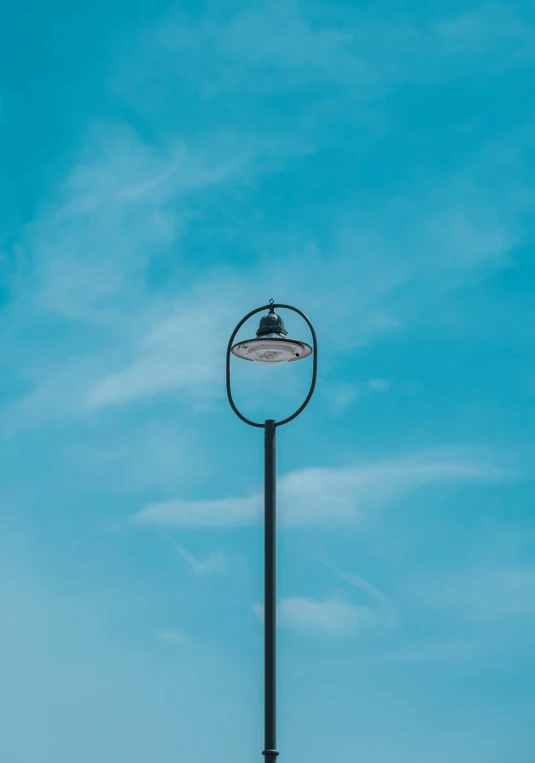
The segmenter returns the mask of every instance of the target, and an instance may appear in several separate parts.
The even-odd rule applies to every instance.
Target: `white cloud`
[[[366,72],[351,48],[355,41],[353,33],[325,24],[313,25],[296,2],[277,0],[253,10],[246,10],[237,15],[226,28],[220,30],[219,50],[230,57],[242,57],[252,64],[267,65],[280,70],[313,69],[321,80],[353,80],[358,76],[364,79]],[[288,79],[278,84],[278,88],[288,87]]]
[[[225,329],[232,324],[232,311],[228,292],[225,300],[220,293],[213,293],[203,289],[194,291],[173,305],[165,305],[163,314],[151,316],[149,325],[143,328],[130,347],[131,359],[119,369],[111,372],[96,381],[88,391],[85,402],[88,407],[97,408],[128,402],[172,391],[195,391],[197,395],[202,395],[204,390],[213,391],[212,386],[217,382],[221,372],[223,349],[227,338]]]
[[[373,80],[373,72],[368,72],[355,53],[355,33],[327,25],[324,14],[319,24],[302,10],[297,2],[276,0],[265,4],[258,3],[235,14],[205,13],[200,17],[173,11],[162,19],[149,34],[122,49],[116,72],[110,83],[113,92],[136,104],[148,101],[156,105],[168,92],[173,82],[194,83],[204,97],[213,99],[229,91],[254,95],[291,90],[302,87],[304,83],[317,85],[360,81],[363,90],[367,80]],[[159,71],[159,88],[150,87],[150,72],[155,60]]]
[[[182,558],[189,566],[193,574],[197,576],[203,577],[213,573],[221,573],[227,570],[228,564],[228,560],[223,551],[216,551],[212,552],[202,560],[176,542],[168,533],[162,533],[162,536],[167,538]]]
[[[191,212],[186,202],[187,197],[198,190],[227,182],[243,172],[249,159],[247,149],[237,143],[221,142],[214,134],[212,146],[176,144],[152,146],[142,141],[132,128],[121,124],[101,124],[91,130],[80,150],[77,162],[47,204],[41,206],[36,221],[28,230],[23,245],[31,250],[34,267],[33,285],[36,301],[40,307],[72,319],[92,321],[113,328],[124,309],[138,310],[140,301],[145,295],[145,267],[149,260],[177,241]]]
[[[475,11],[468,11],[451,18],[446,18],[433,23],[438,36],[451,46],[452,53],[458,55],[462,53],[472,56],[480,56],[496,50],[498,46],[503,46],[503,53],[509,52],[513,54],[511,64],[517,59],[521,60],[533,56],[535,49],[533,42],[533,25],[521,17],[521,9],[513,4],[496,1],[481,4]]]
[[[341,411],[346,409],[355,400],[361,395],[360,386],[355,383],[336,382],[329,385],[329,389],[325,392],[328,395],[330,404],[335,411]]]
[[[334,412],[339,412],[345,410],[356,400],[372,392],[377,392],[381,393],[388,392],[391,388],[391,381],[384,379],[373,379],[365,383],[351,382],[353,383],[341,382],[330,382],[328,390],[324,391]]]
[[[201,501],[188,501],[172,500],[151,505],[134,516],[134,520],[140,524],[157,526],[196,527],[222,527],[245,526],[255,524],[260,520],[262,501],[260,494],[256,494],[250,497],[234,499],[221,499]]]
[[[172,253],[174,266],[182,259],[179,242],[203,191],[230,183],[239,184],[249,171],[249,146],[237,137],[212,135],[209,140],[148,145],[127,125],[101,124],[89,131],[70,172],[38,210],[35,221],[27,228],[20,242],[24,263],[6,318],[9,329],[1,338],[12,343],[11,359],[23,361],[17,370],[24,375],[25,398],[13,405],[9,417],[39,422],[43,417],[84,412],[173,390],[194,390],[201,395],[217,378],[220,350],[225,341],[226,318],[232,325],[232,275],[225,278],[225,294],[221,293],[221,276],[214,271],[187,290],[159,291],[148,283],[149,266]],[[18,334],[27,337],[28,328],[57,317],[64,321],[55,323],[57,341],[47,344],[46,351],[16,341]]]
[[[389,380],[383,379],[374,379],[369,382],[370,387],[373,391],[382,392],[386,392],[390,390],[391,384]]]
[[[363,592],[373,600],[373,606],[365,604],[356,605],[337,595],[328,597],[322,600],[309,597],[290,597],[281,599],[277,606],[277,623],[279,627],[307,633],[322,633],[336,635],[346,635],[350,633],[361,632],[372,627],[394,625],[396,620],[393,603],[390,598],[366,580],[358,576],[341,572],[331,565],[326,564],[340,579]],[[263,604],[255,604],[253,610],[258,619],[263,621],[264,609]]]
[[[353,524],[373,508],[392,502],[408,492],[428,484],[444,482],[460,482],[478,479],[490,480],[502,476],[501,470],[491,464],[474,461],[446,459],[442,460],[427,455],[344,468],[306,468],[283,475],[278,484],[278,511],[281,524],[288,527],[334,524]],[[193,501],[172,500],[150,505],[136,514],[133,520],[142,525],[189,527],[228,527],[253,525],[261,522],[263,501],[262,492],[243,497]]]
[[[330,564],[325,565],[332,570],[343,580],[353,587],[358,588],[366,592],[378,605],[382,607],[384,611],[389,613],[388,616],[393,616],[393,611],[394,609],[392,600],[385,594],[362,577],[340,571]]]
[[[184,643],[190,640],[184,633],[176,630],[168,630],[163,632],[158,633],[158,637],[163,641],[175,643]]]
[[[357,631],[361,631],[376,625],[379,619],[379,615],[373,608],[356,606],[339,598],[330,598],[323,600],[318,600],[311,598],[292,597],[281,600],[277,606],[277,622],[279,627],[300,632],[334,635],[345,635]],[[255,605],[254,611],[259,620],[263,620],[263,605]]]
[[[159,105],[168,100],[174,84],[186,82],[196,87],[205,99],[213,100],[232,92],[253,95],[307,88],[336,93],[337,99],[328,99],[329,112],[341,102],[347,108],[347,96],[351,98],[353,108],[348,113],[358,110],[361,119],[366,118],[364,106],[387,94],[396,83],[416,80],[420,82],[441,81],[461,76],[468,61],[476,60],[481,71],[513,66],[533,54],[531,27],[511,4],[490,2],[460,14],[454,12],[419,14],[410,19],[405,15],[364,13],[336,15],[332,8],[317,4],[305,6],[295,0],[276,0],[256,3],[236,12],[203,13],[201,17],[174,10],[160,21],[151,32],[120,50],[117,72],[110,82],[113,92],[139,105]],[[158,71],[157,88],[154,79],[154,68]],[[318,107],[320,117],[326,111]]]
[[[516,618],[535,618],[535,566],[529,565],[507,566],[479,567],[470,569],[429,573],[424,580],[413,580],[412,593],[427,606],[446,614],[455,614],[467,620],[481,622],[502,620],[507,621]]]
[[[422,663],[468,661],[472,662],[481,658],[485,659],[495,646],[481,639],[468,638],[463,640],[443,640],[434,642],[425,641],[406,647],[400,647],[393,651],[381,652],[374,657],[366,658],[375,663],[411,663],[415,664]]]

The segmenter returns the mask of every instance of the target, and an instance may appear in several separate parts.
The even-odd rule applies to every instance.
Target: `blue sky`
[[[317,326],[320,348],[318,390],[304,415],[279,432],[279,744],[282,760],[391,763],[527,763],[533,759],[535,592],[533,509],[534,362],[533,225],[535,11],[529,2],[268,2],[232,3],[95,2],[84,8],[55,1],[5,5],[0,26],[0,304],[0,421],[1,759],[13,763],[153,763],[260,760],[262,745],[262,435],[234,417],[224,395],[224,355],[229,334],[242,315],[272,298],[300,306]],[[310,361],[270,370],[235,361],[236,398],[253,418],[282,417],[298,405],[308,386]],[[291,335],[307,339],[306,327],[292,314],[284,316]]]

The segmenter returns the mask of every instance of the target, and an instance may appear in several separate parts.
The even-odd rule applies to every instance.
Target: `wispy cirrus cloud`
[[[279,626],[286,629],[309,634],[344,635],[367,629],[377,624],[379,615],[372,608],[356,606],[348,602],[336,597],[318,600],[312,598],[293,597],[282,599],[277,608],[277,620]],[[254,612],[258,619],[263,620],[263,605],[255,605]]]
[[[285,475],[279,480],[278,489],[279,514],[282,525],[292,527],[332,524],[354,524],[372,509],[392,502],[408,492],[433,483],[496,479],[503,476],[502,470],[490,463],[449,459],[440,460],[429,455],[340,468],[310,468],[298,470]],[[134,521],[141,525],[165,527],[232,527],[253,525],[260,522],[262,514],[262,492],[242,497],[192,501],[172,500],[150,505],[133,516]]]
[[[4,329],[0,339],[27,394],[10,405],[9,421],[37,423],[60,414],[81,414],[104,407],[185,388],[203,390],[215,380],[217,367],[213,360],[215,343],[223,338],[225,309],[230,313],[231,278],[227,279],[226,300],[216,294],[214,273],[207,286],[196,284],[180,299],[150,281],[153,265],[168,263],[172,252],[173,268],[182,258],[180,243],[188,222],[199,215],[203,193],[230,184],[239,185],[249,172],[250,149],[244,140],[212,134],[210,140],[173,141],[150,146],[129,125],[100,123],[89,130],[71,170],[38,208],[36,218],[26,229],[18,245],[16,272],[11,273],[11,301],[5,309]],[[43,350],[40,344],[19,339],[38,323],[53,333],[55,340]],[[220,311],[220,335],[214,332],[214,311]]]
[[[169,533],[163,532],[160,534],[169,541],[178,553],[190,568],[193,575],[203,577],[215,573],[221,573],[226,571],[228,566],[228,560],[223,551],[214,551],[210,553],[204,558],[200,558],[177,543]]]
[[[163,631],[157,634],[159,639],[165,642],[174,643],[185,643],[189,641],[189,637],[184,633],[174,629]]]
[[[383,379],[373,379],[369,381],[370,389],[377,392],[387,392],[391,389],[391,384],[389,380]]]
[[[225,340],[226,316],[229,327],[232,321],[230,303],[219,293],[199,293],[195,290],[174,304],[167,304],[162,311],[155,309],[146,326],[131,344],[131,357],[116,369],[111,369],[95,380],[86,392],[83,406],[88,410],[126,404],[172,392],[193,393],[197,396],[212,394],[220,373],[221,362],[217,363]],[[220,306],[218,323],[215,318],[215,305]]]
[[[335,412],[344,410],[357,400],[372,392],[384,393],[390,391],[391,387],[390,381],[383,379],[372,379],[366,382],[344,382],[336,381],[329,385],[329,390],[325,393],[328,397],[330,404]]]
[[[133,128],[127,124],[99,123],[90,129],[81,146],[75,164],[51,197],[41,206],[36,220],[27,230],[22,244],[31,254],[33,276],[29,283],[36,306],[69,319],[88,321],[122,329],[121,312],[139,307],[139,300],[147,297],[146,264],[178,241],[190,216],[195,214],[192,197],[205,189],[235,181],[246,172],[250,157],[247,146],[227,136],[212,135],[210,145],[193,140],[188,143],[177,139],[155,145],[143,141]]]
[[[359,634],[371,628],[391,626],[395,623],[394,607],[391,599],[363,578],[354,575],[343,573],[331,567],[338,577],[351,586],[365,592],[372,604],[356,604],[338,594],[321,599],[309,597],[289,597],[281,599],[277,606],[277,624],[282,628],[312,635],[319,634],[343,636]],[[256,616],[263,621],[264,607],[257,603],[253,609]]]
[[[209,10],[199,18],[173,9],[152,30],[122,50],[118,70],[109,83],[112,91],[137,103],[150,96],[152,105],[167,97],[173,81],[196,81],[204,97],[212,100],[231,91],[257,96],[307,87],[318,92],[329,86],[336,90],[338,104],[342,99],[344,90],[350,90],[355,104],[381,97],[397,83],[411,80],[430,81],[458,76],[459,70],[475,57],[483,70],[519,65],[534,55],[530,20],[519,6],[500,2],[485,2],[461,12],[446,9],[441,13],[398,14],[380,15],[363,9],[357,14],[344,12],[321,3],[306,7],[295,1],[257,2],[234,13]],[[158,88],[151,82],[149,60],[159,71]]]
[[[533,619],[535,615],[535,566],[531,564],[506,565],[502,564],[488,565],[458,570],[445,570],[441,572],[430,572],[426,578],[412,581],[411,592],[416,598],[424,602],[436,612],[451,616],[453,613],[467,622],[482,623],[490,621],[503,621],[508,622],[523,618]]]
[[[393,616],[393,612],[394,606],[392,600],[384,593],[365,579],[352,573],[347,573],[339,570],[327,562],[326,566],[332,570],[338,577],[353,587],[363,591],[376,602],[376,604],[389,614]]]

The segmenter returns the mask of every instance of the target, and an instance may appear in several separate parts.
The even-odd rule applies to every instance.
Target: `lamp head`
[[[256,362],[261,365],[272,367],[302,359],[308,357],[312,352],[312,348],[307,343],[286,338],[288,333],[284,326],[284,320],[274,311],[274,301],[270,299],[270,311],[262,317],[256,334],[257,338],[237,343],[231,349],[232,353],[239,358]]]

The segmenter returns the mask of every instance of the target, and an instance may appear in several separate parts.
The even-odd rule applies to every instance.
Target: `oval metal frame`
[[[311,333],[313,345],[313,366],[311,383],[308,394],[300,407],[290,416],[278,422],[274,422],[274,426],[281,426],[295,419],[307,406],[313,394],[315,388],[317,376],[317,339],[315,330],[307,315],[297,308],[286,304],[277,304],[269,302],[269,304],[258,308],[250,312],[238,323],[231,336],[228,344],[226,358],[226,386],[228,401],[235,414],[248,425],[259,428],[265,428],[265,423],[254,422],[243,415],[238,409],[234,402],[231,389],[231,351],[236,335],[245,322],[250,318],[256,314],[263,311],[277,308],[288,309],[300,315],[308,325]]]

